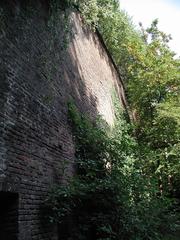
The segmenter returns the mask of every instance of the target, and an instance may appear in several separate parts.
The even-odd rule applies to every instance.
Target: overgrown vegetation
[[[139,163],[139,158],[135,153],[135,149],[137,150],[138,145],[131,136],[131,128],[124,119],[122,110],[119,109],[116,115],[117,119],[114,128],[110,129],[99,124],[101,122],[92,123],[84,116],[80,115],[72,104],[69,107],[69,114],[76,146],[76,170],[77,174],[64,185],[54,187],[49,196],[46,203],[52,209],[51,216],[51,221],[60,223],[60,228],[66,224],[67,233],[66,231],[63,239],[120,239],[124,240],[151,239],[160,239],[161,235],[168,231],[172,231],[174,216],[170,209],[170,202],[164,195],[160,193],[158,186],[158,178],[144,174],[142,167]],[[71,220],[73,223],[71,227],[67,227]]]
[[[83,116],[79,115],[71,105],[70,109],[71,121],[76,144],[77,176],[64,186],[57,186],[51,193],[47,202],[53,210],[52,220],[61,223],[73,221],[77,224],[71,226],[71,234],[67,234],[65,239],[125,239],[129,240],[164,239],[160,236],[167,231],[172,231],[171,222],[175,222],[175,218],[178,217],[178,202],[180,198],[180,97],[180,61],[167,45],[172,38],[158,29],[158,20],[154,20],[148,29],[144,29],[142,23],[138,30],[132,23],[128,15],[120,9],[118,0],[72,0],[66,1],[66,6],[78,8],[81,12],[87,24],[98,28],[119,69],[124,81],[129,102],[129,107],[132,117],[132,122],[130,126],[123,117],[122,113],[119,109],[114,129],[109,129],[90,122]]]
[[[141,148],[140,154],[143,158],[142,165],[144,165],[144,170],[148,172],[157,173],[159,177],[164,190],[169,189],[170,194],[179,198],[180,168],[180,156],[179,152],[180,142],[180,65],[180,59],[176,57],[174,52],[169,48],[168,43],[171,39],[171,36],[166,34],[158,29],[158,19],[154,20],[149,28],[144,29],[142,23],[138,30],[132,23],[130,17],[120,9],[119,0],[98,0],[78,1],[71,1],[78,6],[87,23],[96,26],[101,33],[107,46],[111,53],[119,69],[125,85],[128,98],[130,111],[135,125],[135,136]]]

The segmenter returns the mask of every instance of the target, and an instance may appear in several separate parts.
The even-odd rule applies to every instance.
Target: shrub
[[[130,135],[130,128],[124,118],[122,110],[118,110],[117,119],[113,129],[111,129],[98,122],[94,123],[84,116],[78,113],[74,105],[70,103],[69,108],[69,115],[76,147],[76,175],[64,185],[59,185],[54,187],[47,198],[46,203],[51,210],[50,218],[51,222],[59,223],[60,227],[65,223],[71,230],[66,232],[64,239],[76,239],[81,240],[85,239],[102,240],[118,239],[127,240],[160,239],[161,234],[169,227],[169,201],[164,197],[158,195],[159,191],[157,182],[155,178],[143,174],[134,153],[138,146],[134,140]]]

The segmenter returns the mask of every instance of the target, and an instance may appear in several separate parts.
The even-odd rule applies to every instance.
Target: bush
[[[51,222],[59,223],[60,227],[64,224],[69,225],[70,231],[67,230],[64,239],[76,239],[81,240],[86,239],[111,240],[109,239],[135,240],[160,239],[161,234],[170,227],[169,223],[169,201],[162,196],[159,196],[159,191],[156,179],[143,174],[142,170],[138,165],[138,161],[134,153],[138,146],[134,140],[130,135],[130,128],[123,117],[123,112],[119,110],[117,116],[117,121],[113,129],[104,126],[98,122],[94,123],[84,116],[79,114],[73,104],[69,104],[69,115],[76,147],[76,160],[77,174],[67,184],[55,186],[50,193],[46,201],[47,206],[51,209],[50,218]]]

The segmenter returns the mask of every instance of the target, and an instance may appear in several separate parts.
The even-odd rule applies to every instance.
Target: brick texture
[[[13,7],[3,1],[0,5],[0,192],[18,195],[17,209],[18,213],[16,237],[12,238],[5,238],[0,240],[14,239],[23,240],[54,240],[58,239],[56,228],[48,223],[47,219],[43,219],[42,208],[51,184],[64,181],[63,172],[68,178],[74,173],[74,147],[72,136],[67,117],[67,102],[72,99],[79,109],[93,118],[100,113],[109,124],[113,124],[112,90],[116,89],[123,105],[125,101],[123,88],[119,75],[98,34],[85,27],[78,13],[70,13],[70,21],[68,21],[63,13],[57,14],[53,18],[47,14],[47,10],[42,3],[36,4],[34,8],[24,9],[20,1],[8,1],[14,3]],[[0,235],[3,226],[0,221]]]

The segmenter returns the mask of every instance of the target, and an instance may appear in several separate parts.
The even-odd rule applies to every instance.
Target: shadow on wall
[[[8,42],[4,44],[5,58],[12,56],[12,63],[8,66],[10,74],[14,69],[13,73],[19,78],[18,81],[25,84],[27,82],[42,102],[48,106],[48,99],[51,106],[53,106],[56,99],[55,97],[64,98],[70,95],[77,103],[81,102],[90,106],[94,105],[92,112],[96,110],[94,103],[96,100],[94,96],[91,96],[84,101],[84,97],[87,92],[81,69],[79,67],[76,57],[71,54],[67,49],[68,44],[73,41],[73,36],[70,32],[71,25],[67,18],[68,13],[63,13],[63,11],[59,11],[54,13],[45,20],[42,16],[47,12],[47,3],[50,1],[34,1],[36,0],[26,1],[17,0],[15,1],[3,1],[6,2],[15,2],[19,3],[17,8],[8,8],[12,10],[6,17],[7,12],[4,11],[5,26],[4,37]],[[27,6],[29,2],[33,2],[28,7]],[[26,74],[26,81],[23,74]],[[44,2],[46,2],[46,7],[44,7]],[[18,61],[22,64],[17,65]],[[89,36],[88,30],[86,36]]]
[[[43,6],[43,1],[25,1],[33,3],[28,7],[20,1],[0,1],[0,62],[3,62],[3,68],[0,74],[0,83],[1,108],[0,118],[1,122],[0,131],[2,135],[0,142],[2,161],[4,167],[0,171],[0,175],[1,181],[12,183],[19,194],[19,222],[21,222],[19,233],[20,239],[35,239],[35,234],[39,236],[39,239],[53,239],[50,226],[46,226],[46,231],[40,229],[41,222],[38,214],[42,203],[46,196],[50,186],[55,182],[59,182],[64,180],[64,176],[68,177],[72,175],[74,170],[74,148],[71,131],[68,124],[67,113],[67,103],[70,99],[75,102],[80,111],[88,113],[93,117],[97,115],[97,111],[96,98],[88,92],[83,79],[83,75],[75,59],[65,46],[67,33],[69,24],[65,13],[61,12],[55,13],[47,18],[48,5]],[[73,41],[73,35],[71,35],[68,41]],[[22,214],[28,210],[27,216]],[[31,225],[26,224],[31,220]],[[0,236],[4,233],[0,231]],[[7,236],[1,239],[6,239]]]
[[[69,100],[73,100],[80,111],[87,114],[94,119],[97,115],[97,100],[85,84],[85,75],[75,51],[76,46],[72,44],[75,37],[71,32],[71,24],[67,19],[68,12],[58,11],[51,10],[51,14],[49,14],[49,0],[33,0],[29,1],[17,0],[2,0],[0,3],[0,63],[4,63],[0,66],[0,102],[1,106],[0,119],[1,120],[0,131],[2,134],[0,140],[0,180],[3,175],[3,181],[13,185],[13,187],[19,195],[19,214],[18,219],[21,224],[19,227],[19,239],[24,239],[28,240],[37,239],[41,240],[50,239],[54,240],[52,232],[51,226],[47,225],[39,219],[40,208],[48,192],[49,188],[52,184],[64,181],[72,175],[74,171],[74,146],[70,126],[69,128],[67,113],[67,104]],[[100,56],[108,61],[111,68],[113,68],[112,64],[106,54],[101,48],[96,37],[94,40],[98,47]],[[84,35],[88,40],[91,36],[90,33],[84,29]],[[71,49],[67,47],[71,43]]]
[[[92,116],[96,116],[97,112],[96,101],[96,97],[90,94],[86,88],[83,78],[83,75],[76,58],[67,50],[65,41],[73,42],[73,36],[66,32],[69,25],[66,15],[62,12],[56,13],[47,20],[42,17],[43,15],[40,5],[36,4],[36,8],[24,8],[24,3],[21,7],[21,1],[15,1],[18,3],[12,7],[12,3],[8,5],[8,1],[2,1],[2,7],[4,2],[3,14],[4,28],[1,32],[1,39],[0,43],[1,53],[1,58],[5,64],[6,78],[0,76],[7,86],[6,102],[4,99],[4,110],[11,119],[11,125],[4,122],[7,138],[7,146],[11,145],[11,149],[18,139],[9,134],[9,131],[17,131],[21,130],[22,141],[27,154],[26,159],[31,158],[34,152],[39,152],[37,146],[35,150],[30,144],[29,138],[37,138],[39,144],[44,145],[44,155],[46,155],[45,148],[49,143],[55,151],[56,147],[51,145],[61,145],[60,141],[56,144],[58,138],[60,139],[61,130],[67,123],[67,103],[70,99],[74,101],[79,109],[84,112],[88,113]],[[53,161],[51,167],[54,168]],[[38,1],[32,1],[33,4]]]

